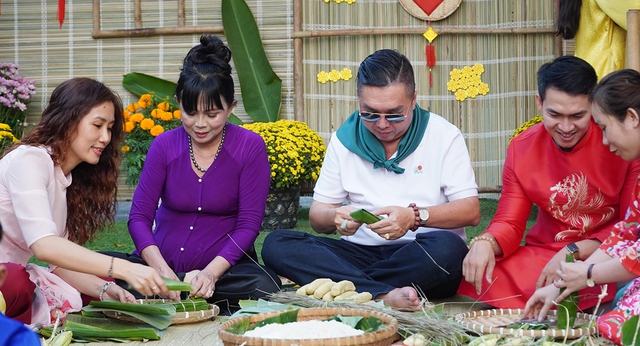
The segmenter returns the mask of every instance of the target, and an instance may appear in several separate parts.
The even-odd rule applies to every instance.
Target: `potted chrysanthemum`
[[[124,164],[124,168],[127,172],[126,183],[131,186],[137,185],[149,147],[153,139],[165,131],[175,128],[181,125],[180,118],[180,110],[166,99],[161,99],[152,93],[141,95],[138,101],[130,104],[124,109],[125,125],[125,142],[122,149],[125,154]]]
[[[265,141],[271,169],[271,186],[263,223],[263,229],[291,228],[296,226],[301,184],[307,182],[315,182],[319,175],[326,148],[322,137],[303,122],[288,120],[279,120],[274,122],[257,122],[241,125],[244,127],[259,134]]]
[[[1,158],[3,154],[5,149],[13,144],[13,143],[18,142],[18,139],[13,135],[11,127],[9,125],[4,123],[0,123],[0,156]]]
[[[24,126],[24,122],[26,115],[25,111],[30,101],[31,95],[35,94],[36,87],[34,86],[35,80],[22,77],[18,74],[19,65],[11,63],[0,62],[0,122],[9,126],[12,131],[12,135],[17,138],[21,137]]]

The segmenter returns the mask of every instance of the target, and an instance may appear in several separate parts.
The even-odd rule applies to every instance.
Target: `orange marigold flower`
[[[154,125],[150,130],[150,134],[155,137],[159,135],[164,132],[164,128],[160,125]]]
[[[162,112],[160,115],[160,119],[164,121],[169,121],[173,119],[173,113],[169,112]]]
[[[167,111],[171,108],[170,107],[169,103],[165,102],[160,102],[157,106],[157,108],[163,110],[163,111]]]
[[[130,132],[134,130],[135,124],[133,122],[129,121],[127,121],[126,123],[125,121],[124,128],[125,132],[129,133]]]
[[[136,104],[132,104],[134,103],[130,104],[129,104],[126,109],[128,112],[133,113],[136,111]]]
[[[140,123],[140,128],[144,130],[149,130],[154,127],[155,123],[152,119],[148,118],[144,118]]]
[[[154,118],[160,118],[163,111],[162,109],[158,108],[151,110],[151,117]]]
[[[130,147],[126,145],[125,145],[121,148],[123,152],[128,152],[130,151]]]
[[[173,113],[173,117],[177,119],[181,119],[181,111],[179,110],[175,110]]]
[[[131,122],[135,124],[135,123],[139,123],[144,119],[144,115],[140,113],[136,113],[132,114],[129,120]]]

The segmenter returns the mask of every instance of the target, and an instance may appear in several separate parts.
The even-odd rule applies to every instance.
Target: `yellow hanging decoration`
[[[450,73],[450,79],[447,85],[447,89],[455,94],[456,100],[461,101],[461,102],[468,98],[474,98],[478,95],[486,95],[489,91],[489,85],[481,81],[481,76],[484,72],[484,68],[482,64],[476,63],[473,67],[465,66],[461,69],[453,69]]]
[[[349,81],[352,77],[352,72],[349,68],[345,68],[340,71],[334,70],[328,72],[322,71],[317,74],[317,81],[323,84],[327,83],[328,81],[337,82],[340,80]]]

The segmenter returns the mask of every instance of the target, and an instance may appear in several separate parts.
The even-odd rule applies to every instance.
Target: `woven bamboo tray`
[[[463,313],[456,315],[455,320],[466,328],[470,329],[482,334],[495,334],[521,336],[530,336],[538,338],[546,336],[550,336],[556,338],[576,339],[586,335],[594,335],[597,327],[565,329],[529,330],[510,328],[503,327],[516,322],[523,318],[523,309],[492,309],[490,310],[482,310]],[[578,313],[576,318],[575,325],[583,325],[592,320],[593,314]],[[550,310],[547,316],[556,318],[556,310]]]
[[[343,316],[361,316],[365,317],[374,316],[382,320],[386,326],[377,331],[356,336],[334,338],[312,339],[270,339],[254,337],[248,337],[227,332],[226,329],[244,319],[250,319],[251,324],[258,322],[270,317],[277,316],[284,311],[277,311],[253,315],[230,320],[220,325],[218,330],[218,334],[225,346],[233,346],[237,345],[252,346],[264,345],[275,346],[288,346],[292,345],[301,346],[314,346],[331,345],[352,346],[356,345],[387,346],[391,345],[397,338],[398,323],[396,319],[390,315],[379,312],[360,309],[348,308],[303,308],[298,311],[298,321],[318,320],[322,320],[339,314]]]
[[[213,304],[209,304],[209,309],[204,310],[192,311],[178,312],[174,315],[171,316],[171,325],[194,323],[201,322],[213,319],[219,314],[220,310],[218,306]],[[108,317],[134,323],[144,323],[143,321],[128,315],[113,311],[105,311],[102,313]],[[157,302],[170,302],[169,300],[159,299],[138,299],[135,303],[142,304],[149,304]]]

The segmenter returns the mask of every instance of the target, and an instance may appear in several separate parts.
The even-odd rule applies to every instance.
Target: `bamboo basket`
[[[522,309],[490,309],[463,313],[456,315],[455,320],[466,328],[477,332],[481,334],[494,334],[520,336],[530,336],[538,338],[549,336],[558,339],[564,338],[571,339],[576,339],[588,335],[595,335],[597,331],[595,326],[582,328],[537,330],[527,330],[512,328],[508,328],[505,326],[514,323],[524,317]],[[593,320],[593,315],[582,313],[578,313],[576,320],[575,325],[583,325]],[[550,310],[547,317],[557,317],[557,310]]]
[[[243,319],[250,319],[251,324],[258,322],[270,317],[277,316],[284,311],[277,311],[266,313],[262,313],[230,320],[220,325],[218,331],[219,336],[222,340],[225,346],[233,346],[237,345],[254,346],[262,345],[277,346],[315,346],[330,345],[351,346],[355,345],[388,346],[392,344],[397,338],[398,323],[395,318],[387,314],[379,312],[361,309],[347,308],[304,308],[299,310],[298,315],[298,321],[318,320],[322,320],[339,314],[343,316],[359,316],[368,317],[373,316],[378,318],[384,322],[386,326],[375,332],[354,336],[335,338],[311,339],[270,339],[254,337],[248,337],[227,332],[226,330]]]

